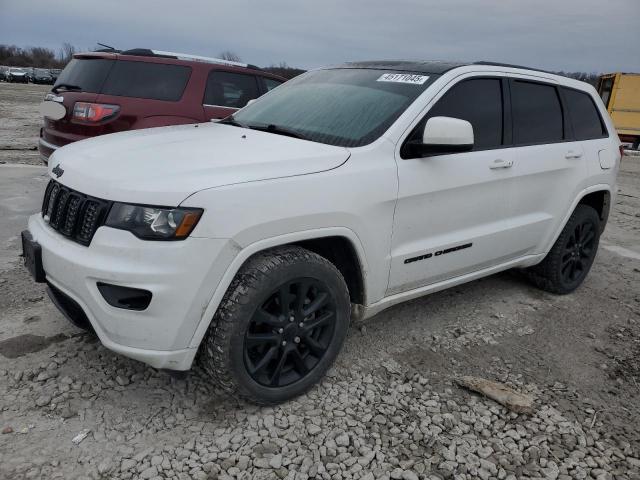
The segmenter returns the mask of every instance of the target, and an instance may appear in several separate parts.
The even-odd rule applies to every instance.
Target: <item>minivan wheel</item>
[[[594,208],[580,203],[576,208],[550,251],[541,263],[526,270],[529,276],[538,287],[549,292],[559,294],[566,294],[575,290],[583,281],[591,268],[597,252],[600,235],[600,219]]]
[[[219,387],[259,404],[276,404],[304,393],[321,378],[336,358],[347,334],[350,317],[350,300],[346,283],[337,268],[325,258],[300,247],[286,246],[262,252],[249,259],[233,280],[218,309],[201,347],[199,359],[201,365]]]

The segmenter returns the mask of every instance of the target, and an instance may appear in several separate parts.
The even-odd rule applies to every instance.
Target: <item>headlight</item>
[[[105,225],[115,228],[130,231],[139,238],[153,240],[181,240],[186,238],[194,228],[202,214],[204,210],[193,208],[167,208],[133,205],[121,203],[114,203],[109,212]]]

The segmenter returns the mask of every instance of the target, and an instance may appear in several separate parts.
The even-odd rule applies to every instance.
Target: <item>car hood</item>
[[[100,136],[70,144],[57,150],[49,159],[49,175],[70,188],[98,198],[125,202],[177,206],[190,195],[200,190],[227,185],[316,173],[338,167],[349,158],[350,152],[346,148],[326,145],[280,135],[210,122],[212,123],[154,128]]]

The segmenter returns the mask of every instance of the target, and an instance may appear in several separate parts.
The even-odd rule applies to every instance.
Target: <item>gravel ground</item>
[[[596,261],[587,282],[571,296],[553,296],[533,288],[516,272],[503,273],[397,306],[360,325],[354,325],[336,365],[318,386],[296,400],[270,409],[239,402],[212,388],[197,369],[181,380],[105,350],[93,337],[68,325],[19,265],[17,239],[9,239],[5,248],[15,252],[16,259],[0,272],[0,478],[227,479],[473,479],[477,478],[640,479],[640,157],[625,157],[620,177],[620,191]],[[38,126],[36,107],[45,90],[40,87],[0,84],[0,163],[30,163]],[[455,386],[455,377],[472,374],[505,383],[535,397],[534,414],[513,414],[496,403]],[[0,181],[10,167],[0,165]]]
[[[37,149],[37,145],[42,119],[38,114],[38,106],[52,86],[27,84],[0,83],[0,163],[24,163],[38,165],[42,165]]]

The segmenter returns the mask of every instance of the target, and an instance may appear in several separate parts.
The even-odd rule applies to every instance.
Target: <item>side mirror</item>
[[[469,121],[450,117],[433,117],[428,119],[423,131],[422,140],[413,140],[407,143],[411,157],[421,157],[425,156],[465,152],[472,150],[474,142],[473,128]]]

